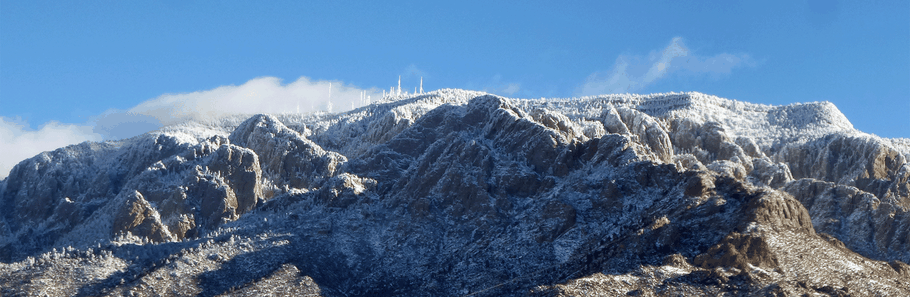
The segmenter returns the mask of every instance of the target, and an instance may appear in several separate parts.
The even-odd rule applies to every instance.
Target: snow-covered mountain
[[[46,152],[18,164],[0,184],[0,276],[3,295],[207,295],[316,294],[329,296],[372,295],[531,295],[540,296],[653,294],[716,295],[724,292],[749,294],[910,295],[910,158],[910,140],[881,138],[857,131],[831,102],[773,106],[753,104],[697,93],[604,96],[564,99],[510,99],[479,92],[448,89],[383,101],[344,113],[253,115],[177,125],[121,141],[79,144]]]

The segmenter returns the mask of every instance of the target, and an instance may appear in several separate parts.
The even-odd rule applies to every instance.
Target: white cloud
[[[725,75],[731,73],[733,68],[744,66],[752,66],[756,64],[749,55],[723,53],[712,56],[704,56],[692,55],[690,51],[684,44],[682,38],[676,37],[671,40],[669,45],[660,52],[652,51],[647,58],[635,55],[619,55],[611,71],[604,73],[599,72],[591,74],[582,85],[578,88],[577,93],[582,96],[615,93],[625,93],[638,91],[642,89],[672,72],[682,70],[697,74],[704,74]]]
[[[16,120],[0,117],[0,165],[0,179],[6,178],[12,168],[19,162],[42,152],[56,149],[61,147],[86,141],[100,141],[102,136],[93,132],[91,126],[85,126],[70,124],[64,124],[52,121],[45,124],[38,130],[27,129],[27,124],[17,122]]]
[[[325,111],[344,111],[365,105],[368,97],[373,103],[380,99],[382,92],[377,89],[363,89],[336,81],[313,81],[305,77],[288,84],[282,84],[280,79],[273,77],[259,77],[240,85],[221,86],[210,90],[176,94],[166,94],[141,103],[127,111],[111,109],[83,124],[64,124],[53,121],[47,123],[37,130],[29,130],[26,124],[0,117],[0,162],[0,179],[5,178],[15,164],[38,153],[85,141],[100,141],[104,139],[120,139],[134,136],[157,129],[163,126],[191,120],[203,120],[233,114],[286,113]],[[404,86],[402,92],[408,91]]]
[[[336,81],[312,81],[304,77],[283,86],[280,79],[273,77],[260,77],[238,86],[224,86],[209,90],[178,94],[167,94],[140,104],[130,109],[127,113],[146,116],[154,119],[164,126],[189,120],[200,120],[234,114],[276,113],[288,113],[322,111],[330,111],[334,112],[349,110],[353,107],[363,106],[365,102],[361,102],[361,91],[375,102],[381,95],[377,89],[365,90]]]

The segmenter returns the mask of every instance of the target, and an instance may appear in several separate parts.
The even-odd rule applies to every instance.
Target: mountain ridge
[[[699,93],[597,96],[571,99],[509,99],[480,92],[447,89],[384,101],[343,113],[238,116],[173,126],[121,141],[69,146],[22,161],[0,185],[0,253],[0,281],[7,283],[35,278],[35,273],[51,273],[46,263],[71,265],[68,259],[89,259],[99,277],[61,285],[61,294],[123,294],[131,290],[178,288],[181,294],[215,295],[265,285],[257,280],[277,276],[305,281],[325,295],[463,295],[472,293],[552,295],[569,294],[580,287],[637,278],[645,286],[613,285],[629,292],[651,292],[661,288],[675,292],[817,292],[847,288],[860,294],[909,292],[902,273],[910,257],[910,168],[906,145],[857,131],[833,104],[822,102],[778,107],[740,102]],[[816,262],[803,260],[794,244],[823,254]],[[862,284],[870,279],[886,285],[876,288]],[[181,263],[202,263],[192,270]]]

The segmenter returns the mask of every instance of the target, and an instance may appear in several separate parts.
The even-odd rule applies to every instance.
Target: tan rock
[[[744,271],[750,271],[753,269],[748,265],[764,268],[768,270],[778,269],[780,266],[778,258],[772,252],[771,248],[763,237],[751,234],[741,234],[734,231],[716,245],[712,247],[705,253],[696,257],[692,263],[705,269],[724,268],[732,267]]]
[[[161,223],[158,213],[144,198],[137,190],[126,196],[125,203],[120,209],[114,217],[111,233],[115,235],[128,232],[137,236],[147,238],[154,242],[165,242],[173,239],[166,226]]]

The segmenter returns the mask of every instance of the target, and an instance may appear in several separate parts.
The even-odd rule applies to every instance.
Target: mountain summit
[[[0,186],[0,295],[205,295],[444,296],[713,295],[910,295],[910,158],[910,140],[882,138],[857,131],[834,105],[827,102],[772,106],[747,103],[699,93],[600,96],[566,99],[510,99],[480,92],[448,89],[380,101],[345,113],[249,115],[180,124],[124,140],[73,145],[37,155],[16,165]]]

